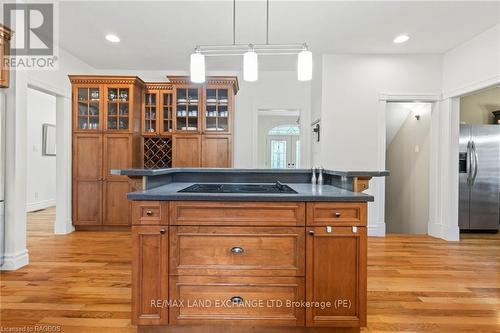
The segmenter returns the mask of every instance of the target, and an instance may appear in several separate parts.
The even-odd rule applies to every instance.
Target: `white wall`
[[[257,111],[260,109],[299,109],[301,114],[301,146],[303,147],[301,161],[301,167],[306,168],[310,167],[310,154],[309,149],[311,140],[310,127],[310,82],[301,82],[297,80],[295,71],[260,71],[258,82],[245,82],[240,77],[240,91],[236,99],[235,127],[234,140],[234,168],[250,168],[258,166]]]
[[[322,65],[323,70],[322,85],[322,110],[321,114],[322,134],[321,147],[315,157],[325,168],[343,170],[385,170],[385,102],[379,101],[380,93],[403,94],[407,93],[440,95],[441,87],[441,56],[437,55],[324,55]],[[375,202],[369,204],[369,235],[385,235],[384,210],[384,178],[373,178],[367,193],[375,195]]]
[[[472,39],[445,53],[443,59],[443,91],[444,97],[451,97],[461,95],[498,83],[500,80],[500,24],[497,25],[478,35]]]
[[[56,204],[56,156],[42,156],[42,128],[43,124],[49,124],[56,125],[56,97],[39,91],[34,89],[29,88],[27,96],[27,179],[26,210],[29,212],[53,206]]]
[[[430,211],[429,234],[438,237],[448,240],[459,240],[458,215],[458,167],[459,117],[460,102],[458,96],[468,94],[500,83],[500,23],[490,29],[444,54],[443,59],[443,98],[437,106],[439,112],[432,112],[431,134],[432,140],[431,146],[430,201]]]
[[[57,149],[56,166],[57,208],[55,228],[55,233],[67,233],[73,230],[71,222],[71,87],[67,74],[80,73],[94,74],[94,69],[76,57],[60,49],[58,70],[22,71],[11,71],[11,87],[5,91],[7,104],[6,121],[6,170],[5,231],[6,235],[5,252],[5,260],[2,270],[15,270],[29,263],[29,259],[26,244],[26,202],[27,180],[27,105],[28,85],[36,88],[56,95],[56,120],[57,126],[56,141]]]

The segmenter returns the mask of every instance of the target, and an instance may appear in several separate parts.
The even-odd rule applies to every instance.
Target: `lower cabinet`
[[[129,183],[127,180],[123,181],[119,180],[117,181],[104,181],[103,186],[104,198],[103,225],[122,225],[126,226],[130,225],[130,203],[127,198],[127,193],[132,191]]]
[[[201,167],[201,139],[200,135],[175,135],[173,138],[173,156],[172,167]]]
[[[300,303],[304,298],[304,278],[282,277],[255,277],[189,276],[172,276],[170,280],[170,294],[172,300],[182,300],[183,304],[170,308],[170,325],[183,324],[196,324],[229,325],[234,324],[276,326],[302,326],[304,322],[304,308],[291,306],[295,303]]]
[[[139,325],[236,325],[259,326],[300,326],[311,327],[310,332],[316,331],[315,327],[331,327],[346,328],[366,326],[367,232],[365,214],[359,221],[364,226],[340,225],[341,221],[334,220],[337,225],[316,225],[332,221],[316,221],[307,218],[304,206],[308,207],[315,204],[299,202],[282,203],[284,209],[282,213],[286,218],[291,205],[303,207],[295,215],[307,225],[297,225],[297,221],[288,219],[286,225],[276,216],[267,220],[265,226],[252,226],[252,222],[240,218],[253,212],[269,208],[270,202],[255,203],[235,202],[232,206],[239,205],[238,210],[226,210],[226,215],[213,215],[209,220],[212,225],[183,225],[181,210],[201,204],[194,202],[133,201],[132,206],[133,212],[133,280],[132,285],[133,323]],[[336,218],[337,212],[353,208],[366,209],[366,203],[333,203],[329,209],[323,202],[320,208],[333,210],[328,214]],[[221,202],[203,202],[204,211],[220,209]],[[222,224],[216,225],[217,219]]]
[[[306,227],[306,300],[310,302],[331,302],[332,304],[323,309],[319,307],[307,307],[306,312],[306,326],[347,327],[359,327],[366,326],[366,284],[367,274],[366,270],[367,262],[366,244],[367,240],[366,227]]]
[[[136,325],[164,325],[168,324],[168,257],[168,227],[158,226],[133,226],[132,231],[133,246],[132,269],[132,323]]]
[[[73,202],[72,204],[73,208],[73,224],[78,225],[102,225],[102,180],[90,180],[88,181],[73,181]]]
[[[231,135],[224,136],[218,135],[216,136],[210,135],[202,135],[202,167],[215,168],[225,168],[232,167]]]

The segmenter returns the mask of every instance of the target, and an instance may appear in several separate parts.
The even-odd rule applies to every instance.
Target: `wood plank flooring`
[[[500,332],[500,235],[464,235],[462,242],[452,243],[425,236],[392,235],[385,238],[370,238],[368,252],[368,327],[363,332],[462,332],[487,333]],[[52,233],[55,210],[50,209],[28,215],[28,246],[30,253],[30,265],[15,272],[2,272],[0,295],[0,332],[12,327],[23,327],[55,329],[59,332],[136,332],[136,328],[130,324],[130,271],[131,249],[129,232],[78,232],[63,236]]]

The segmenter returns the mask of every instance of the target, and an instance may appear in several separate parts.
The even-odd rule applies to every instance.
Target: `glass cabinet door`
[[[145,98],[144,131],[146,133],[155,133],[156,131],[158,110],[157,105],[158,107],[157,94],[155,93],[146,93]]]
[[[198,131],[199,100],[199,90],[196,88],[178,88],[176,91],[176,130],[181,131]]]
[[[170,93],[162,93],[162,115],[163,117],[161,127],[162,125],[161,132],[171,132],[173,129],[173,120],[172,99],[172,94]]]
[[[107,93],[107,130],[129,130],[129,109],[130,111],[129,102],[129,88],[108,88]]]
[[[85,87],[83,88],[78,88],[77,95],[77,105],[78,110],[77,119],[77,129],[82,130],[100,130],[100,89],[91,87]]]
[[[205,130],[208,131],[223,132],[227,132],[229,128],[228,121],[229,114],[228,105],[228,89],[222,88],[213,88],[209,89],[206,89],[206,97],[205,124]]]

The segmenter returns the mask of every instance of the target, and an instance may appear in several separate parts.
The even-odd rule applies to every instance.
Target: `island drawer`
[[[211,225],[244,226],[301,226],[305,225],[305,203],[301,202],[281,202],[277,203],[265,202],[217,202],[173,201],[170,204],[170,225]]]
[[[137,225],[168,225],[168,202],[152,201],[132,201],[132,224]]]
[[[254,227],[172,226],[170,230],[170,275],[211,275],[256,276],[304,276],[305,272],[304,250],[305,246],[305,229],[301,227]]]
[[[347,225],[352,226],[367,226],[367,203],[331,202],[325,203],[317,202],[315,203],[307,203],[307,226],[343,226]]]
[[[189,324],[219,324],[300,326],[304,325],[305,319],[304,308],[299,306],[295,307],[291,306],[290,302],[299,302],[304,300],[305,295],[304,278],[278,277],[211,277],[178,276],[170,278],[170,298],[173,302],[177,302],[176,306],[170,307],[170,324],[176,325]]]

